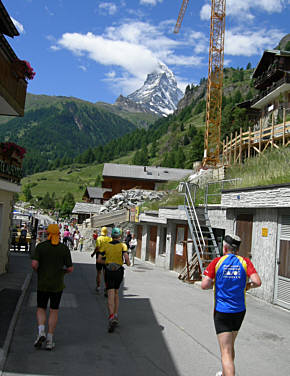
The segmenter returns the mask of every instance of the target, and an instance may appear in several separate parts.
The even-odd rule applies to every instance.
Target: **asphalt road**
[[[158,269],[148,263],[137,263],[134,267],[126,269],[124,285],[120,292],[121,296],[120,313],[120,327],[112,334],[107,333],[107,322],[106,299],[101,295],[95,294],[95,267],[88,253],[73,252],[75,270],[73,274],[67,276],[58,326],[55,334],[56,348],[52,352],[34,349],[33,344],[36,335],[37,325],[35,320],[36,300],[35,288],[36,284],[35,276],[29,293],[23,307],[15,332],[3,375],[7,376],[34,375],[59,375],[154,376],[185,376],[214,375],[220,368],[219,351],[214,331],[212,316],[213,295],[211,291],[203,291],[197,286],[184,284],[178,280],[176,274]],[[246,317],[237,340],[236,353],[236,361],[237,375],[266,376],[280,375],[286,376],[290,375],[290,313],[281,309],[249,297]]]

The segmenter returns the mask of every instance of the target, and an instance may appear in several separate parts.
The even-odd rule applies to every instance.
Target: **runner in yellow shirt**
[[[91,256],[92,258],[96,253],[96,268],[97,272],[96,281],[96,292],[98,293],[100,292],[100,288],[102,271],[105,267],[104,262],[102,262],[102,258],[101,257],[101,261],[97,261],[100,259],[98,259],[99,255],[103,252],[103,248],[104,244],[109,242],[112,241],[112,238],[108,236],[107,235],[108,232],[107,227],[102,227],[101,232],[101,236],[99,236],[96,240],[96,244],[95,249]],[[104,295],[107,296],[107,290],[105,287],[104,291]]]
[[[128,267],[130,266],[130,262],[126,244],[121,242],[120,243],[121,236],[121,232],[119,228],[113,228],[111,236],[112,236],[112,241],[104,244],[102,248],[103,252],[103,255],[99,254],[98,259],[100,263],[105,256],[105,279],[107,287],[108,293],[108,299],[109,321],[108,331],[113,332],[116,325],[118,325],[118,318],[119,298],[118,291],[123,279],[124,273],[124,268],[123,266],[124,260]]]

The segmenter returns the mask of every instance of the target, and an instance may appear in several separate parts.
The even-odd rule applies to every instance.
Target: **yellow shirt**
[[[96,241],[96,247],[99,247],[98,252],[103,252],[103,248],[104,244],[112,241],[112,238],[110,237],[101,235],[101,236],[98,237]]]
[[[127,251],[127,247],[125,243],[120,242],[116,241],[113,241],[109,243],[105,243],[102,249],[106,258],[105,262],[106,264],[115,263],[119,265],[123,265],[123,253]]]

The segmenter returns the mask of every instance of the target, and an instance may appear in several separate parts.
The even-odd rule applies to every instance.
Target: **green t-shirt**
[[[65,273],[64,271],[64,267],[72,267],[72,261],[70,252],[69,248],[65,245],[61,243],[57,245],[52,245],[50,241],[45,241],[38,244],[34,252],[32,259],[39,261],[39,266],[37,271],[38,275],[38,291],[61,292],[64,288],[64,277]]]

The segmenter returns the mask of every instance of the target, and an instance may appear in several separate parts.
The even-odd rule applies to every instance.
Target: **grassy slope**
[[[233,166],[226,171],[226,179],[240,179],[236,185],[229,184],[224,186],[227,188],[238,188],[260,186],[275,184],[290,183],[290,170],[289,166],[290,160],[290,148],[282,148],[279,150],[269,150],[259,157],[252,158],[241,165]],[[144,203],[141,208],[142,211],[151,210],[158,210],[158,208],[166,206],[174,206],[183,205],[184,201],[184,197],[178,193],[176,189],[178,182],[172,182],[163,186],[162,189],[167,190],[171,190],[169,196],[159,201],[151,202],[149,201]],[[196,204],[204,204],[204,189],[198,189]],[[209,204],[219,204],[221,195],[209,197]],[[210,193],[220,193],[220,184],[215,184],[210,186]]]
[[[97,175],[102,175],[103,164],[93,165],[76,165],[75,167],[42,172],[23,178],[21,182],[23,187],[27,184],[37,183],[37,185],[32,187],[31,190],[33,197],[41,196],[42,198],[48,191],[51,195],[54,191],[57,199],[62,199],[65,194],[69,192],[73,194],[76,201],[82,201],[82,196],[87,186],[94,186]],[[115,163],[128,163],[132,158],[132,154],[113,161]]]

